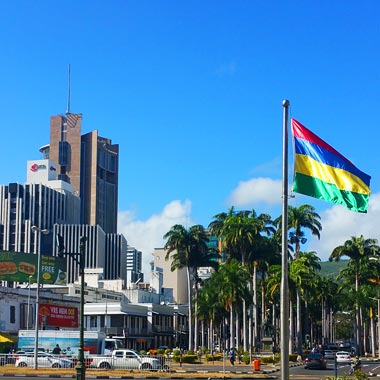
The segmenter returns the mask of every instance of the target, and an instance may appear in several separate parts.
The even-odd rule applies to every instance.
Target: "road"
[[[327,363],[327,367],[326,370],[315,370],[305,369],[304,366],[298,366],[290,368],[289,373],[289,378],[300,379],[318,379],[318,380],[329,377],[342,376],[343,372],[348,373],[350,366],[349,364],[338,364],[336,369],[334,362],[329,360]],[[377,374],[380,376],[380,361],[362,361],[362,370],[368,374],[373,374],[370,376],[376,376]],[[280,372],[277,373],[280,378]]]
[[[257,374],[261,373],[275,376],[280,379],[281,375],[279,366],[274,367],[270,364],[266,365],[261,365],[260,371],[258,372],[253,371],[253,367],[249,365],[240,364],[233,367],[227,361],[224,366],[221,362],[207,364],[203,363],[202,365],[192,364],[194,365],[184,364],[181,368],[177,365],[173,366],[172,368],[179,376],[182,371],[188,374],[192,372],[205,373],[225,373],[230,375],[234,373],[238,373]],[[344,372],[348,373],[350,366],[349,364],[337,364],[337,368],[335,368],[335,364],[333,360],[328,360],[326,370],[313,370],[305,369],[303,365],[295,365],[291,364],[289,371],[290,377],[299,378],[315,378],[319,380],[328,377],[341,376]],[[372,373],[372,376],[380,375],[380,360],[362,360],[362,370],[368,373]]]
[[[224,371],[227,377],[232,378],[244,377],[246,374],[248,378],[273,379],[281,379],[281,374],[279,366],[274,367],[271,365],[263,365],[260,371],[253,371],[252,366],[238,365],[232,367],[229,365],[222,366],[219,362],[218,365],[185,365],[181,368],[176,367],[173,373],[160,376],[160,373],[148,373],[149,377],[166,378],[174,377],[177,379],[189,379],[203,377],[220,377]],[[350,367],[349,364],[339,364],[336,369],[333,361],[328,361],[327,370],[306,370],[303,365],[291,365],[289,372],[289,376],[290,380],[319,380],[337,376],[341,377],[344,372],[348,373]],[[373,376],[380,376],[380,360],[364,360],[362,363],[362,370]],[[87,378],[95,378],[100,375],[103,378],[117,378],[126,373],[113,373],[113,371],[94,373],[91,370],[91,374],[86,372]],[[46,373],[42,371],[40,373],[32,371],[33,373],[28,372],[22,375],[23,380],[36,379],[46,377]],[[54,372],[49,374],[49,380],[55,379],[62,380],[62,375],[60,370],[54,370]],[[14,372],[3,373],[0,377],[1,380],[15,380],[15,376]],[[75,373],[68,374],[66,370],[65,377],[70,378],[75,378]],[[135,378],[144,378],[141,374]],[[132,375],[128,372],[128,376]]]

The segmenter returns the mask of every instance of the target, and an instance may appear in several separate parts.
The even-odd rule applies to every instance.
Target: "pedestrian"
[[[235,352],[233,348],[232,347],[229,353],[230,358],[230,362],[233,367],[234,366],[235,360]]]
[[[56,346],[53,350],[52,353],[55,355],[60,355],[61,351],[61,349],[59,345],[60,344],[56,344]]]

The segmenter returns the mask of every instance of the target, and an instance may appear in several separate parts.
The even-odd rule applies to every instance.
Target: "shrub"
[[[243,363],[247,365],[250,364],[250,360],[251,361],[249,352],[244,352],[242,356],[242,359],[241,359]]]
[[[361,370],[357,370],[352,374],[352,378],[355,380],[368,380],[369,378],[367,373]],[[341,376],[339,377],[328,376],[326,379],[329,380],[347,380],[351,378],[351,377],[348,376],[347,372],[343,372]]]
[[[261,363],[265,364],[269,363],[273,363],[273,357],[272,355],[269,355],[265,356],[261,356],[260,360],[261,362]]]
[[[193,364],[197,361],[198,357],[197,355],[191,354],[186,354],[181,356],[183,357],[181,359],[180,355],[176,356],[177,355],[173,356],[172,360],[177,363],[181,361],[179,360],[182,359],[182,363]]]
[[[220,361],[224,358],[223,357],[221,354],[209,355],[211,354],[206,354],[205,359],[206,357],[206,361]]]

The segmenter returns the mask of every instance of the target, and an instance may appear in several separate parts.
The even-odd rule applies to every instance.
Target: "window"
[[[97,317],[95,316],[90,316],[90,327],[93,328],[97,327]]]
[[[16,310],[15,306],[10,306],[10,323],[16,323]]]

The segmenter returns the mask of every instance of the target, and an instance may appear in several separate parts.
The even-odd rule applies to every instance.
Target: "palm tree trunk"
[[[372,307],[371,309],[370,327],[371,329],[371,347],[372,357],[375,357],[376,355],[376,351],[375,334],[375,329],[374,325],[375,325],[374,321]]]
[[[233,314],[234,316],[233,309],[233,305],[231,302],[230,311],[230,321],[229,325],[230,331],[230,342],[229,346],[230,348],[234,347],[234,327]]]
[[[248,345],[251,351],[254,345],[253,334],[253,305],[252,302],[249,306],[249,311],[248,330]],[[252,288],[252,284],[249,284],[250,288],[250,291]],[[246,348],[245,351],[247,351]],[[252,280],[253,282],[253,277]]]
[[[359,305],[358,300],[358,294],[359,284],[358,275],[358,271],[356,271],[355,280],[355,287],[356,295],[355,293],[356,299],[356,345],[358,352],[359,356],[360,355],[362,354],[360,334],[361,330]]]
[[[243,316],[242,314],[243,324],[243,343],[244,351],[248,350],[247,349],[247,307],[246,302],[243,298],[242,302]],[[243,252],[242,257],[242,264],[244,267],[245,263],[245,252]],[[238,340],[237,344],[240,344],[240,340]]]
[[[262,285],[261,287],[261,325],[263,328],[263,325],[267,319],[265,303],[264,290]]]
[[[313,341],[314,343],[314,321],[312,318],[310,321],[310,343],[308,347],[309,348],[311,347],[312,343]]]
[[[201,346],[204,347],[205,347],[205,322],[203,319],[201,322]]]
[[[272,337],[274,341],[273,342],[276,346],[277,342],[277,338],[276,334],[277,330],[277,319],[276,321],[277,316],[276,311],[276,307],[275,302],[273,302],[272,307],[272,320],[273,332]]]
[[[296,292],[297,296],[297,353],[298,355],[302,355],[302,329],[301,310],[301,299],[300,290],[297,288]]]
[[[254,322],[253,320],[254,326],[254,334],[253,332],[254,345],[256,345],[258,337],[258,316],[257,297],[257,264],[258,263],[254,262],[253,285],[253,316]]]
[[[214,332],[213,323],[213,319],[210,319],[209,326],[208,342],[208,346],[210,350],[211,353],[213,353],[215,344],[214,343]]]
[[[192,342],[193,344],[192,335],[192,304],[191,299],[192,301],[191,294],[191,286],[190,269],[191,268],[187,267],[187,275],[188,295],[188,329],[189,333],[188,340],[188,349],[191,350],[192,350],[193,347]]]
[[[197,299],[197,288],[196,290],[195,301],[194,326],[194,349],[197,350],[198,348],[198,321],[197,304],[198,306]]]
[[[293,353],[293,347],[294,329],[294,320],[293,303],[291,299],[289,301],[289,308],[290,306],[289,315],[289,321],[290,325],[289,332],[289,353]]]
[[[245,300],[243,300],[242,305],[242,321],[243,325],[242,338],[243,343],[244,351],[246,351],[247,345],[247,305]],[[238,344],[240,344],[240,338],[238,341]]]
[[[241,343],[240,334],[240,320],[237,310],[235,313],[235,325],[236,329],[235,333],[236,339],[236,348],[240,348],[239,347]]]

